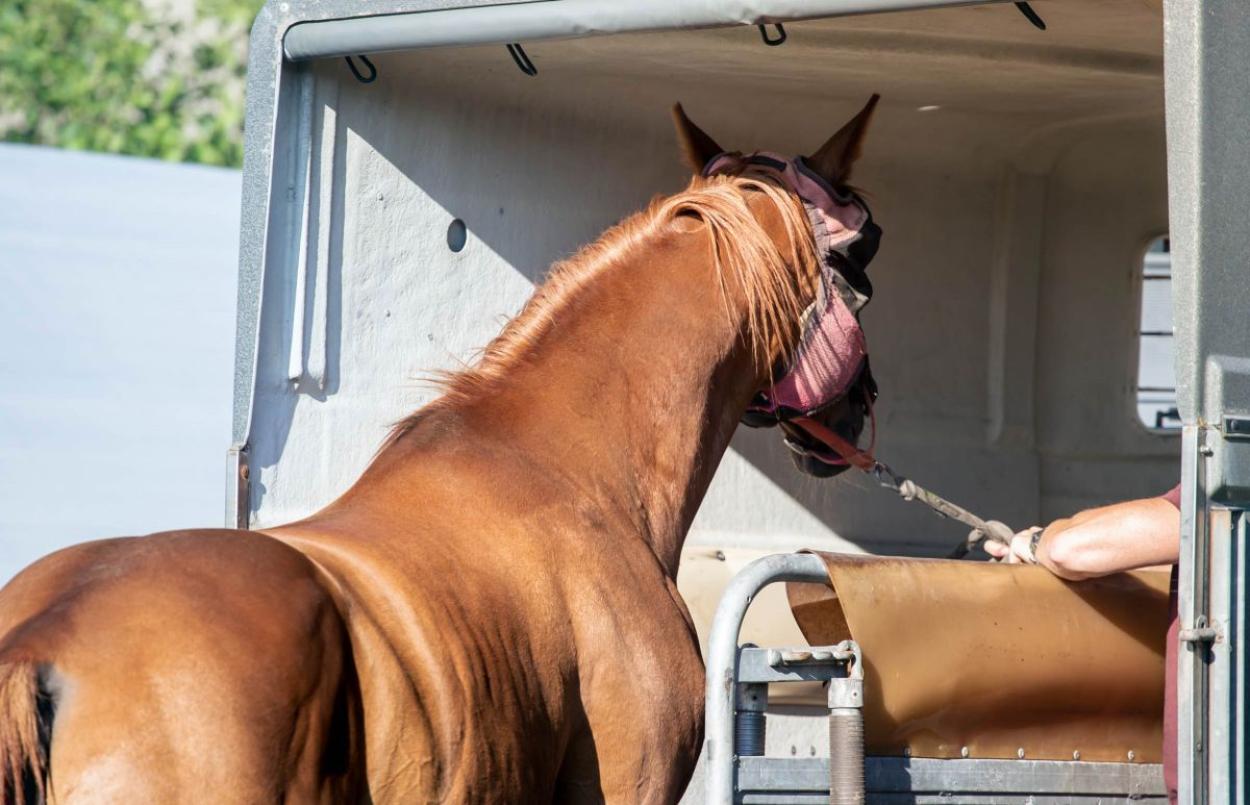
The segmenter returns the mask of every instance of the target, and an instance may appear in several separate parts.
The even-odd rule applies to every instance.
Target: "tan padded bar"
[[[829,645],[849,637],[858,642],[865,658],[865,711],[867,751],[871,754],[946,758],[961,757],[963,747],[972,758],[1015,758],[1068,760],[1119,761],[1160,762],[1164,671],[1163,659],[1168,610],[1168,574],[1160,572],[1138,572],[1073,583],[1065,582],[1040,567],[973,562],[823,554],[833,585],[789,584],[788,591],[794,617],[811,645]]]

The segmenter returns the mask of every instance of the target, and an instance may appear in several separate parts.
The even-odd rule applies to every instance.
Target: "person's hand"
[[[1041,531],[1041,527],[1035,526],[1015,534],[1009,546],[994,540],[986,540],[983,545],[985,551],[996,560],[1014,564],[1034,564],[1035,561],[1030,551],[1030,544],[1034,533]]]
[[[1009,546],[995,540],[985,539],[981,546],[990,556],[995,561],[1001,561],[1011,555],[1011,550]]]

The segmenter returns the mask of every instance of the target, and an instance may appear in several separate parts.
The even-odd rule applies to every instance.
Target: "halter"
[[[748,166],[774,175],[800,197],[809,218],[821,264],[821,284],[815,300],[803,314],[803,327],[796,353],[767,389],[760,391],[745,413],[742,422],[755,428],[781,424],[786,428],[800,430],[841,457],[834,459],[807,451],[787,438],[787,445],[827,464],[844,467],[853,466],[873,477],[879,484],[900,494],[905,500],[917,500],[939,514],[968,525],[974,531],[949,556],[961,559],[978,541],[988,538],[1009,545],[1014,531],[998,521],[986,521],[905,478],[873,456],[877,424],[871,408],[877,391],[869,368],[866,344],[857,314],[870,299],[873,289],[864,271],[877,250],[881,233],[865,203],[855,193],[841,193],[812,171],[800,156],[790,160],[772,153],[758,152],[748,155],[722,153],[705,165],[704,176],[722,172],[739,173]],[[857,392],[869,417],[872,431],[869,449],[862,450],[833,429],[811,417],[826,407]]]
[[[784,422],[820,442],[841,456],[841,460],[811,454],[827,464],[866,466],[873,462],[870,449],[866,453],[810,417],[859,388],[870,417],[875,443],[875,421],[870,412],[877,391],[869,370],[866,342],[857,315],[871,297],[872,287],[865,270],[878,248],[881,231],[864,201],[852,192],[841,193],[808,167],[801,156],[790,160],[766,151],[747,155],[723,153],[709,161],[703,172],[705,176],[723,172],[741,172],[746,166],[773,175],[800,197],[808,216],[820,261],[820,285],[815,300],[803,313],[800,340],[789,363],[778,372],[769,386],[757,394],[743,418],[743,423],[756,428]]]

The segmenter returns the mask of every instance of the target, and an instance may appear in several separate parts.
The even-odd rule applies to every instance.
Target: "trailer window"
[[[1152,430],[1167,431],[1180,428],[1181,424],[1176,404],[1176,392],[1171,294],[1170,240],[1165,236],[1153,240],[1144,255],[1141,278],[1141,303],[1138,332],[1139,344],[1136,397],[1138,415],[1144,425]]]

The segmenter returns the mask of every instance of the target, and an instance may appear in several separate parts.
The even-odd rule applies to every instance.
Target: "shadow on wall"
[[[332,135],[335,139],[329,192],[320,185],[323,166],[312,160],[306,257],[300,263],[308,295],[288,294],[286,320],[316,321],[316,304],[326,304],[325,385],[293,372],[301,393],[323,401],[339,388],[345,241],[386,241],[392,253],[372,262],[370,270],[389,270],[437,262],[428,250],[447,250],[445,235],[407,229],[371,201],[418,192],[467,225],[471,236],[468,250],[485,247],[535,285],[553,262],[567,256],[657,194],[678,190],[686,182],[665,105],[690,89],[651,86],[652,99],[633,98],[612,110],[579,103],[574,87],[565,94],[520,76],[507,62],[476,76],[384,84],[391,60],[378,61],[383,79],[363,90],[331,71],[342,65],[321,65],[318,93],[331,93]],[[963,529],[920,512],[902,510],[895,497],[848,473],[834,482],[812,479],[795,470],[777,432],[739,432],[733,444],[737,455],[836,534],[867,534],[880,550],[881,530],[902,532],[912,547],[930,540],[942,548],[963,536]],[[819,141],[822,135],[778,135],[778,120],[793,107],[793,100],[771,100],[769,113],[754,116],[703,101],[715,116],[708,129],[725,132],[725,144],[785,149],[786,139]],[[275,415],[257,435],[257,455],[275,463],[284,452],[299,395],[286,391],[267,397]],[[305,329],[297,346],[290,335],[297,327],[287,327],[284,344],[269,343],[286,354],[299,347],[296,363],[309,365],[317,331]],[[500,301],[500,310],[482,310],[476,295],[464,314],[501,320],[510,301]],[[330,231],[324,237],[315,232],[321,198],[331,201]],[[317,300],[316,267],[322,247],[330,250],[325,261],[325,302]],[[477,78],[493,80],[492,89],[472,90],[472,103],[466,103],[466,86]],[[266,491],[256,477],[251,509],[258,510]],[[371,161],[395,172],[369,175]],[[431,366],[396,366],[396,372],[426,370]],[[630,111],[641,106],[651,111],[645,119]],[[327,130],[323,120],[316,118],[313,131]],[[411,64],[393,73],[417,74]],[[890,400],[895,388],[884,384],[883,395]],[[542,115],[526,112],[526,104],[542,109]],[[371,199],[355,201],[364,186]],[[355,202],[345,210],[345,192]],[[339,82],[341,91],[321,89]],[[482,293],[465,284],[460,291]]]

